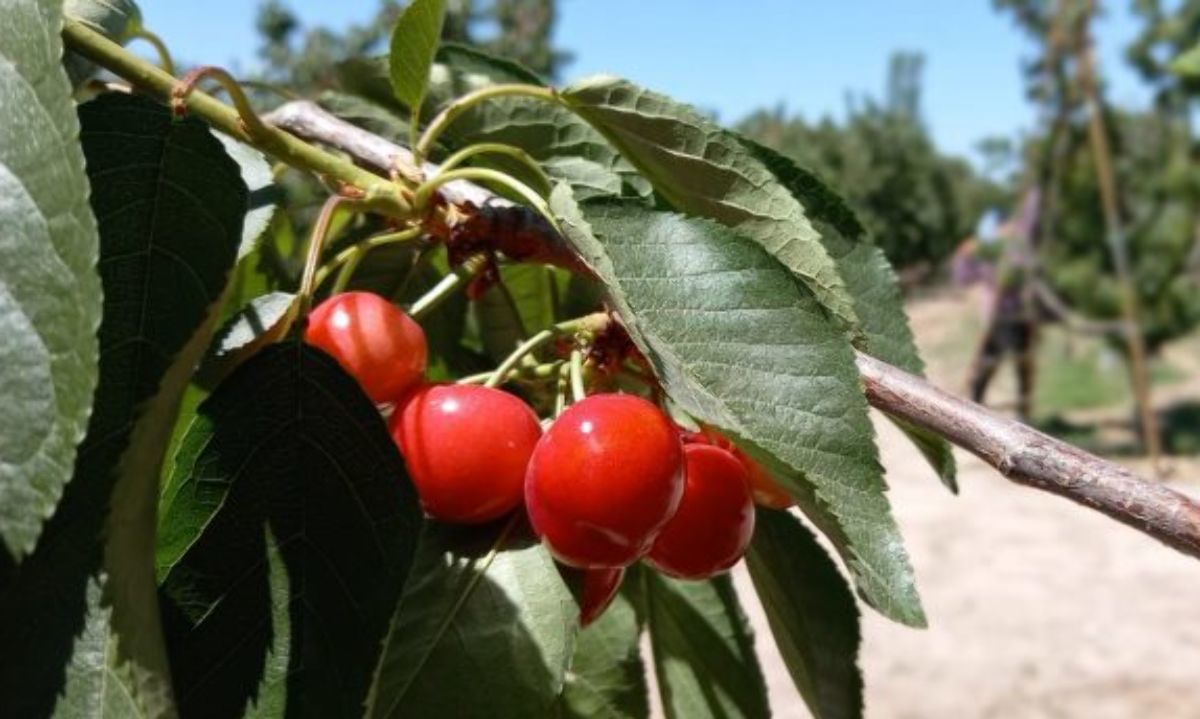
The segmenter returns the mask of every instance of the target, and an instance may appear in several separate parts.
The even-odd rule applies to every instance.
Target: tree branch
[[[489,237],[494,247],[512,259],[531,261],[558,266],[582,274],[590,274],[586,267],[566,242],[541,215],[529,207],[512,202],[475,183],[456,179],[438,188],[439,197],[450,206],[469,209],[467,223],[476,223],[469,232]],[[263,117],[267,124],[285,130],[294,135],[344,152],[365,167],[385,175],[397,167],[413,169],[414,158],[410,150],[338,118],[311,101],[293,101],[280,106]],[[422,173],[427,176],[437,173],[438,165],[427,162],[422,165]]]
[[[1200,503],[1164,486],[1144,480],[1128,470],[966,400],[951,395],[920,378],[859,352],[856,359],[869,403],[886,412],[944,436],[952,442],[978,456],[1010,480],[1059,495],[1103,513],[1193,557],[1200,558]]]

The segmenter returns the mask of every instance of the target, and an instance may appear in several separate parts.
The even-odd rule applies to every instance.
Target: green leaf
[[[64,16],[81,22],[93,30],[120,44],[125,44],[143,27],[141,11],[133,0],[66,0],[62,5]],[[94,63],[78,54],[68,51],[63,58],[63,64],[73,87],[77,87],[96,72],[97,68]],[[56,4],[43,2],[43,5]]]
[[[561,714],[564,718],[593,719],[637,719],[649,716],[645,670],[641,659],[639,641],[642,625],[627,589],[623,589],[606,611],[590,625],[579,633],[560,701]],[[641,581],[636,569],[631,567],[627,572],[626,585]]]
[[[133,0],[66,0],[62,4],[64,16],[81,22],[93,30],[106,36],[121,45],[130,40],[143,25],[141,10]]]
[[[83,630],[75,642],[67,672],[67,680],[61,695],[57,699],[53,712],[54,719],[146,717],[148,712],[134,698],[129,677],[116,668],[116,642],[110,630],[111,611],[102,605],[101,579],[93,579],[87,587],[87,614]]]
[[[268,571],[270,587],[272,636],[267,658],[259,685],[250,704],[244,715],[244,719],[276,719],[287,716],[286,685],[291,650],[291,624],[289,614],[289,605],[292,593],[285,562],[275,541],[268,534],[266,538]]]
[[[197,371],[196,380],[201,386],[211,389],[239,365],[265,347],[282,339],[298,308],[296,295],[285,292],[272,292],[255,298],[228,320],[216,334],[203,361]]]
[[[550,716],[561,690],[578,625],[578,608],[548,552],[540,544],[525,538],[508,539],[507,528],[497,539],[495,526],[471,528],[430,523],[423,534],[410,580],[394,616],[374,678],[366,713],[368,717],[442,717],[499,719]]]
[[[1200,44],[1198,44],[1181,53],[1170,62],[1169,67],[1170,71],[1175,74],[1185,78],[1193,78],[1200,77]]]
[[[765,685],[754,649],[753,634],[739,604],[732,582],[727,574],[704,581],[681,581],[650,571],[642,571],[647,624],[664,712],[668,719],[701,719],[705,717],[770,717]]]
[[[159,526],[158,572],[163,581],[164,613],[173,677],[182,714],[238,715],[253,698],[258,706],[283,706],[315,716],[349,716],[361,709],[380,642],[412,560],[421,517],[400,457],[376,408],[330,356],[301,343],[284,343],[265,348],[231,374],[201,406],[176,458],[176,473]],[[268,530],[282,557],[291,587],[286,628],[273,619],[273,593],[279,586],[270,579]],[[289,639],[287,681],[266,683],[270,695],[253,695],[279,644],[275,634],[287,631]]]
[[[850,345],[807,289],[766,252],[716,223],[617,203],[575,204],[565,186],[557,187],[550,200],[566,236],[609,289],[611,300],[636,343],[650,361],[672,400],[691,415],[717,427],[766,464],[805,511],[836,544],[865,599],[890,618],[920,626],[924,620],[911,569],[887,500],[872,429]]]
[[[256,250],[257,241],[265,232],[269,226],[275,211],[283,195],[283,191],[275,182],[271,167],[264,155],[254,148],[221,134],[216,134],[217,138],[222,144],[229,156],[238,164],[243,181],[248,189],[246,214],[243,223],[243,233],[238,252],[239,260]]]
[[[19,560],[33,550],[46,519],[52,514],[70,477],[77,445],[84,436],[97,377],[98,347],[95,334],[100,321],[101,289],[96,269],[99,244],[96,223],[87,201],[89,190],[83,155],[75,139],[80,131],[68,81],[60,68],[62,20],[57,2],[17,0],[6,4],[0,31],[0,113],[0,218],[4,239],[0,244],[0,325],[5,339],[0,344],[0,393],[6,408],[0,415],[0,563]]]
[[[816,719],[856,719],[863,715],[863,685],[857,662],[860,640],[859,616],[854,597],[837,567],[818,543],[815,536],[788,512],[759,508],[753,542],[746,555],[747,565],[779,650],[798,690]]]
[[[520,147],[541,163],[550,178],[570,183],[580,197],[626,194],[646,198],[651,194],[650,184],[600,134],[569,109],[554,103],[523,97],[503,97],[476,106],[457,119],[447,132],[446,140],[456,147],[483,142],[498,142]],[[447,45],[438,54],[439,65],[446,68],[443,81],[434,83],[434,93],[444,104],[466,91],[500,83],[546,84],[544,80],[517,64],[462,45]],[[517,175],[526,172],[522,167],[503,158],[484,158],[486,164]]]
[[[802,204],[819,232],[822,243],[836,263],[839,272],[853,298],[855,312],[860,322],[859,328],[869,354],[917,375],[923,375],[924,368],[911,331],[894,271],[881,250],[873,244],[865,229],[848,205],[821,180],[783,155],[743,137],[741,141]],[[949,443],[938,435],[910,424],[903,420],[892,418],[914,443],[934,468],[940,478],[952,492],[957,492],[955,461]]]
[[[734,135],[694,109],[620,79],[602,76],[582,80],[561,91],[560,97],[611,142],[652,184],[655,190],[680,212],[717,221],[764,247],[807,285],[819,301],[850,327],[858,325],[852,299],[834,263],[806,215],[803,207],[741,143]]]
[[[101,611],[88,602],[88,589],[103,561],[106,571],[104,612],[110,607],[116,659],[149,716],[168,715],[172,710],[151,565],[159,468],[184,385],[208,340],[216,309],[240,240],[246,193],[237,168],[205,125],[198,120],[174,121],[166,108],[140,96],[112,94],[79,107],[82,141],[93,189],[92,206],[99,220],[104,298],[99,381],[87,435],[75,463],[75,475],[35,551],[0,590],[0,642],[11,662],[0,661],[0,692],[17,716],[44,716],[60,689],[76,635]]]
[[[473,304],[476,321],[485,352],[496,362],[500,362],[533,332],[554,324],[555,320],[551,298],[556,277],[544,266],[529,264],[504,265],[501,269],[501,284],[494,285]]]
[[[389,61],[391,83],[395,96],[408,107],[419,107],[427,89],[430,71],[441,35],[445,12],[445,0],[412,0],[400,15],[391,35]]]
[[[440,141],[452,150],[476,143],[495,142],[510,144],[521,148],[541,163],[549,177],[570,183],[581,197],[604,195],[651,196],[651,185],[600,134],[569,109],[550,102],[521,97],[501,97],[470,108],[450,125]],[[323,94],[322,105],[338,116],[396,140],[405,141],[403,118],[408,118],[409,106],[396,103],[385,81],[386,67],[382,60],[354,59],[339,66],[340,86],[352,96]],[[500,83],[546,84],[537,75],[515,63],[466,46],[449,43],[440,48],[433,68],[424,116],[430,115],[465,93]],[[535,182],[524,165],[504,157],[484,156],[475,157],[475,164],[508,172],[530,184]]]

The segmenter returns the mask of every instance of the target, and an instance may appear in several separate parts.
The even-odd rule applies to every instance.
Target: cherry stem
[[[552,328],[543,330],[524,342],[500,364],[484,384],[485,387],[495,388],[502,384],[525,356],[529,355],[555,338],[556,331]]]
[[[171,55],[166,45],[160,37],[154,33],[144,28],[140,28],[132,34],[131,39],[140,39],[144,40],[153,46],[159,58],[159,67],[164,71],[173,75],[175,74],[175,66]]]
[[[577,348],[571,352],[570,359],[570,379],[572,399],[573,402],[578,402],[586,397],[586,392],[583,375],[583,354],[581,350]]]
[[[343,186],[356,188],[368,198],[373,209],[389,216],[407,219],[411,216],[411,206],[396,194],[393,183],[357,165],[350,159],[324,150],[286,131],[267,125],[265,135],[250,137],[239,108],[232,107],[201,91],[196,90],[185,94],[180,103],[188,113],[203,119],[215,129],[252,146],[280,161],[302,170],[310,172]],[[180,87],[180,81],[157,66],[109,39],[78,20],[67,18],[64,23],[63,36],[66,46],[129,82],[140,90],[166,102],[179,101],[175,94]]]
[[[226,91],[236,110],[240,120],[247,134],[252,137],[262,137],[268,135],[268,130],[248,99],[241,85],[225,69],[215,66],[201,66],[191,70],[181,78],[171,92],[171,106],[175,116],[183,116],[187,110],[186,99],[204,78],[212,78]]]
[[[453,121],[475,105],[494,98],[508,96],[524,96],[551,102],[558,102],[558,97],[553,88],[524,84],[499,84],[482,88],[462,96],[452,102],[433,118],[413,148],[414,154],[420,158],[428,157],[430,151],[440,136]]]
[[[483,154],[495,154],[508,156],[520,163],[531,171],[541,186],[543,195],[548,194],[554,185],[539,163],[524,150],[515,146],[502,143],[480,143],[474,145],[470,145],[454,153],[444,160],[432,177],[436,177],[456,168],[472,157]]]
[[[556,419],[564,412],[567,405],[566,399],[568,390],[569,380],[569,365],[562,363],[559,368],[554,413]]]
[[[321,209],[311,235],[303,274],[298,294],[300,315],[305,315],[311,303],[312,295],[315,288],[316,272],[332,218],[336,210],[344,203],[351,201],[341,195],[333,195],[326,200]]]
[[[409,313],[415,320],[427,314],[439,305],[463,284],[473,278],[487,263],[489,257],[484,253],[478,253],[470,256],[455,268],[424,295],[416,300],[409,308]]]
[[[418,216],[423,215],[437,189],[446,184],[458,180],[464,180],[488,182],[505,187],[518,195],[545,218],[557,230],[557,220],[545,200],[527,185],[503,172],[482,167],[468,167],[437,174],[420,185],[414,193],[412,202]]]
[[[597,327],[611,320],[605,313],[594,313],[558,323],[547,329],[541,331],[522,343],[502,361],[484,385],[488,387],[496,387],[503,384],[523,359],[557,337],[567,335],[585,335],[594,333]],[[578,360],[582,363],[582,355]]]
[[[422,236],[423,228],[416,226],[395,232],[372,236],[338,253],[332,260],[319,268],[314,283],[314,289],[321,287],[331,272],[340,266],[342,268],[330,294],[336,294],[343,291],[353,272],[371,249],[386,245],[411,241]]]
[[[507,379],[511,380],[515,379],[536,381],[541,380],[556,379],[564,362],[560,360],[538,364],[532,364],[528,366],[516,368]],[[495,374],[494,370],[463,377],[457,380],[456,384],[483,384]]]

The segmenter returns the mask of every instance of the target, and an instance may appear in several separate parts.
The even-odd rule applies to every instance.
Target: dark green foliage
[[[622,589],[611,605],[594,623],[580,631],[560,702],[564,719],[643,719],[649,716],[645,668],[640,653],[640,637],[645,622],[634,602],[642,593],[641,567],[636,565],[627,569]]]
[[[412,562],[421,523],[414,490],[405,477],[402,461],[376,409],[333,359],[306,345],[291,342],[270,346],[242,365],[200,406],[175,459],[175,474],[164,498],[156,560],[164,604],[164,620],[177,699],[184,716],[236,716],[252,700],[286,706],[290,716],[351,716],[362,706],[388,620]],[[257,688],[270,659],[268,648],[282,635],[287,661],[286,680],[270,682],[262,694]],[[272,579],[269,555],[278,551],[290,590],[285,627],[272,598],[281,588]]]
[[[135,427],[171,367],[219,297],[240,243],[247,193],[237,167],[205,125],[197,120],[173,121],[167,109],[139,96],[107,95],[80,107],[81,137],[93,188],[91,202],[99,223],[101,247],[100,272],[104,290],[103,321],[100,328],[100,376],[87,436],[80,448],[73,479],[33,554],[0,587],[0,716],[42,716],[53,706],[76,635],[83,629],[86,611],[101,623],[88,631],[108,635],[106,612],[87,600],[100,597],[94,586],[105,549],[103,540],[110,498],[123,466],[139,460],[134,451],[155,461],[163,446],[130,445]],[[158,625],[152,617],[143,617],[145,634]],[[145,563],[146,557],[116,558]]]
[[[463,719],[549,716],[557,703],[578,628],[578,608],[549,553],[513,517],[507,527],[458,527],[429,522],[421,537],[410,580],[392,618],[368,698],[365,715],[372,719],[415,717],[459,717]]]
[[[848,586],[836,566],[817,542],[815,536],[787,512],[759,509],[753,542],[747,554],[747,565],[779,650],[798,689],[817,719],[855,719],[863,714],[862,679],[857,660],[861,636],[858,613]]]
[[[1196,228],[1200,218],[1200,173],[1190,151],[1191,137],[1185,124],[1159,114],[1114,112],[1107,115],[1115,153],[1119,159],[1117,169],[1130,263],[1141,312],[1140,320],[1147,346],[1152,350],[1200,325],[1200,258],[1197,254]],[[1065,147],[1055,180],[1055,204],[1051,209],[1039,253],[1048,279],[1070,304],[1089,317],[1118,320],[1122,311],[1102,212],[1094,162],[1084,127],[1068,127]]]
[[[640,599],[647,622],[664,714],[669,719],[698,719],[724,717],[732,719],[764,719],[770,716],[764,681],[754,650],[753,635],[739,603],[730,577],[726,575],[703,581],[683,581],[670,578],[653,571],[639,571],[642,582]]]

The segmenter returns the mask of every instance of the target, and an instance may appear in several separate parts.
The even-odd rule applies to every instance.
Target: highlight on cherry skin
[[[420,386],[401,399],[389,422],[389,429],[400,450],[425,512],[440,521],[471,524],[491,521],[516,509],[522,502],[527,465],[543,430],[533,410],[516,396],[500,390],[476,385],[437,384]]]
[[[568,407],[542,436],[531,458],[525,484],[526,505],[533,528],[559,562],[580,568],[623,567],[641,558],[678,507],[684,488],[683,446],[675,426],[656,405],[638,396],[621,394],[592,395]]]
[[[668,575],[683,579],[705,579],[729,569],[742,557],[751,540],[755,523],[755,511],[746,467],[732,452],[714,445],[692,443],[685,445],[686,484],[678,510],[659,534],[645,560],[647,564]]]
[[[379,295],[367,292],[345,292],[326,299],[310,313],[303,341],[328,353],[356,380],[370,399],[376,403],[391,402],[424,378],[427,361],[427,344],[423,329],[408,314]]]

